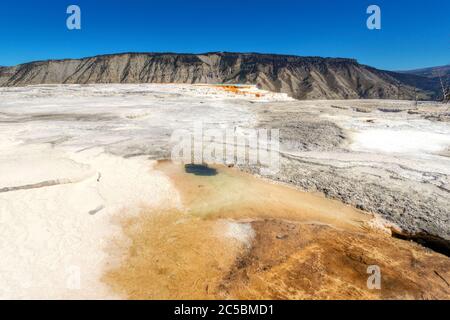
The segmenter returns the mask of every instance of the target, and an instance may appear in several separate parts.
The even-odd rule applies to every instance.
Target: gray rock
[[[144,53],[132,53],[105,55],[79,59],[53,60],[33,62],[11,67],[0,67],[0,86],[20,86],[42,84],[142,83],[238,83],[255,84],[264,89],[276,92],[282,92],[298,99],[344,99],[367,98],[390,98],[413,99],[416,94],[414,86],[418,88],[417,95],[419,99],[433,99],[440,93],[437,80],[425,78],[421,76],[384,71],[362,65],[352,59],[309,57],[267,54],[214,52],[202,54]]]

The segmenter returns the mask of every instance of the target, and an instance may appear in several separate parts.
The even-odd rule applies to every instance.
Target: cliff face
[[[353,59],[309,57],[248,53],[173,54],[169,53],[126,53],[124,54],[106,55],[74,60],[54,60],[33,62],[12,67],[0,67],[0,86],[20,86],[41,84],[140,83],[238,83],[255,84],[266,90],[286,93],[297,99],[333,99],[374,98],[413,99],[416,94],[413,87],[417,87],[418,99],[433,99],[436,95],[435,84],[432,79],[414,75],[407,75],[379,70],[359,64]]]

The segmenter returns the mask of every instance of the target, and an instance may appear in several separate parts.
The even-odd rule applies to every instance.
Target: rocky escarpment
[[[380,70],[359,64],[356,60],[336,58],[304,57],[294,56],[250,53],[230,53],[218,52],[202,54],[144,53],[130,53],[99,56],[81,59],[38,61],[11,67],[0,68],[0,86],[21,86],[37,84],[79,84],[102,83],[238,83],[255,84],[264,89],[285,93],[297,99],[337,99],[372,98],[415,99],[434,99],[437,95],[437,83],[432,79],[414,75],[407,75]]]

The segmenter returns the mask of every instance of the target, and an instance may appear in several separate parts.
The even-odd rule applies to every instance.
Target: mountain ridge
[[[25,63],[10,67],[0,67],[0,86],[22,86],[40,84],[79,84],[102,83],[237,83],[254,84],[266,90],[285,93],[297,99],[346,99],[369,98],[396,99],[435,99],[438,95],[437,80],[417,75],[381,70],[358,63],[356,59],[346,58],[302,57],[301,56],[260,53],[208,52],[201,54],[154,52],[128,52],[107,54],[77,59],[42,60]]]
[[[450,64],[446,64],[448,65],[436,66],[417,69],[408,70],[398,71],[400,73],[406,73],[410,74],[421,75],[427,77],[432,77],[430,78],[441,76],[449,76],[450,74]]]

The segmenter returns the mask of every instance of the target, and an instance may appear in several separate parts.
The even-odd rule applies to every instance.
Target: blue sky
[[[276,1],[258,0],[209,0],[166,0],[162,1],[144,0],[33,0],[2,0],[0,4],[0,65],[11,65],[36,60],[85,57],[98,54],[135,51],[140,52],[188,52],[229,51],[279,53],[307,56],[348,57],[355,58],[362,63],[385,69],[398,70],[450,64],[450,0],[280,0]],[[382,12],[382,30],[368,30],[366,26],[366,8],[371,4],[380,5]],[[70,31],[66,28],[66,8],[71,4],[79,5],[82,12],[82,29]]]

